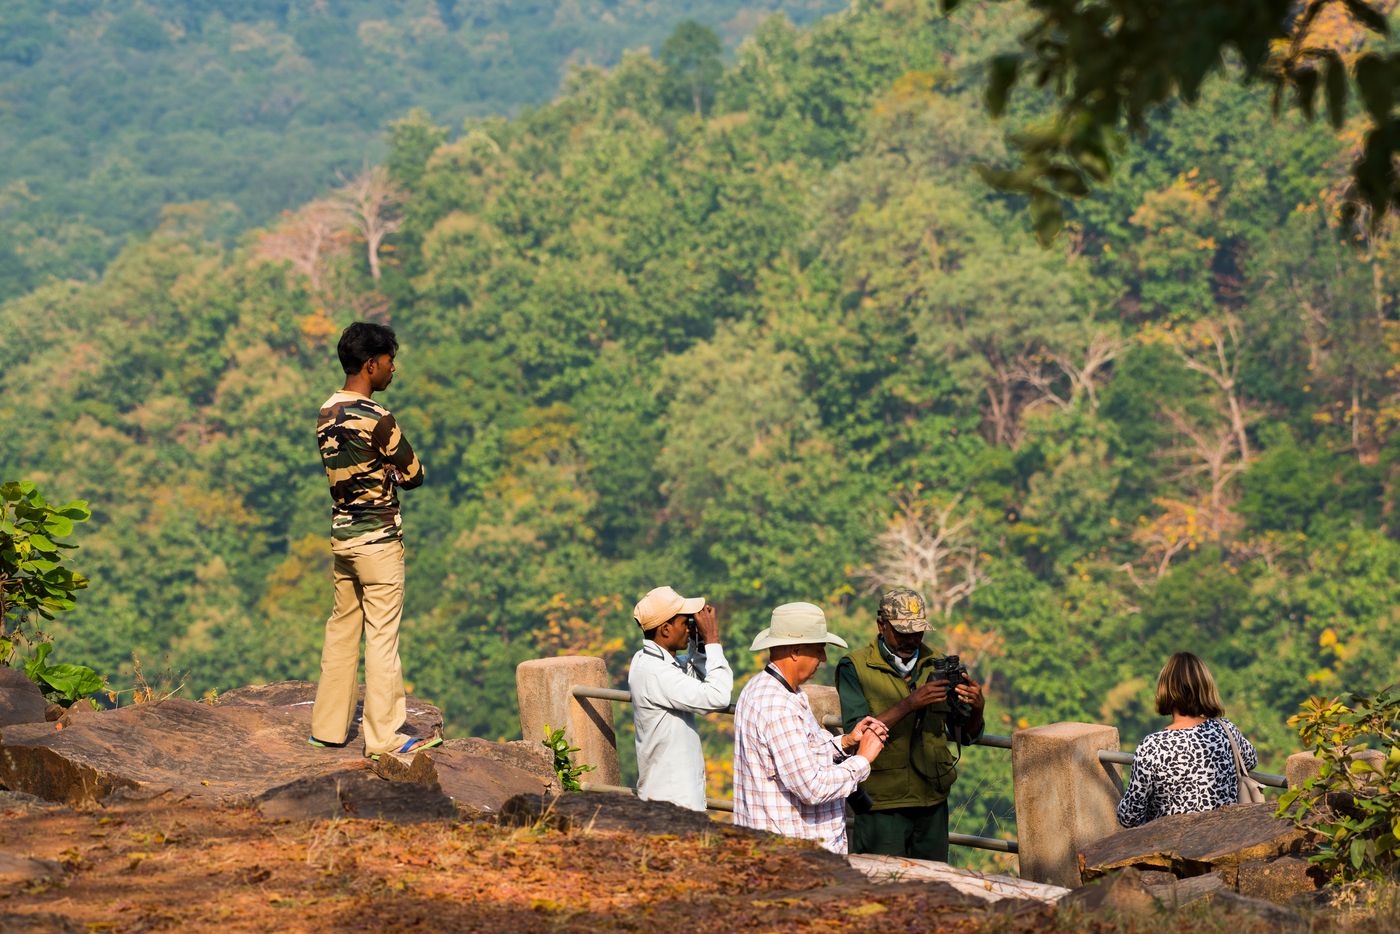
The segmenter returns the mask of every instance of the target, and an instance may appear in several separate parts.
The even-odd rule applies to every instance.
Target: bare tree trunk
[[[1247,432],[1248,414],[1246,406],[1238,391],[1238,376],[1240,360],[1239,322],[1232,314],[1225,314],[1223,329],[1218,322],[1202,322],[1196,329],[1199,336],[1212,346],[1214,361],[1209,363],[1195,357],[1182,339],[1174,337],[1170,344],[1186,367],[1205,376],[1217,385],[1224,396],[1242,465],[1250,463],[1251,455]]]
[[[367,239],[367,244],[368,260],[372,278],[375,283],[379,283],[381,276],[381,271],[379,253],[379,241],[371,242]]]
[[[1364,463],[1364,459],[1361,444],[1361,416],[1359,375],[1353,370],[1351,381],[1351,400],[1350,415],[1352,442],[1353,448],[1360,462]]]
[[[373,281],[378,285],[381,275],[380,250],[386,238],[400,228],[402,219],[398,212],[405,200],[407,194],[395,184],[384,166],[367,167],[355,178],[347,181],[337,193],[337,197],[347,210],[354,226],[365,241],[368,263]]]

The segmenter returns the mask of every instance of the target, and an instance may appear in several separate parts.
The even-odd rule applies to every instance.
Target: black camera
[[[958,655],[948,655],[934,660],[928,681],[947,680],[948,684],[947,702],[950,708],[949,721],[956,724],[971,719],[974,707],[955,692],[957,686],[968,683],[968,669],[961,663]]]

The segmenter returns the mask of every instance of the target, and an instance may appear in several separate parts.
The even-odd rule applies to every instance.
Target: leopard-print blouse
[[[1207,811],[1238,802],[1238,788],[1233,753],[1225,730],[1233,733],[1246,768],[1257,768],[1257,752],[1236,727],[1225,718],[1206,721],[1193,728],[1160,731],[1148,735],[1137,748],[1129,786],[1117,807],[1117,819],[1123,827],[1139,826],[1164,815]]]

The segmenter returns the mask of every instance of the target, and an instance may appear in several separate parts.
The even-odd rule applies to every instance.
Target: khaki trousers
[[[386,752],[402,745],[410,738],[398,732],[406,717],[405,693],[399,654],[399,630],[404,594],[404,550],[402,540],[364,545],[333,543],[334,565],[334,608],[326,624],[319,684],[312,714],[312,735],[323,742],[345,743],[353,721],[357,695],[360,640],[363,634],[365,645],[365,694],[362,716],[362,738],[366,754]]]

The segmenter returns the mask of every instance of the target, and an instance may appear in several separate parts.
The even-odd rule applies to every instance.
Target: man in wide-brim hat
[[[754,639],[752,651],[769,651],[769,663],[742,691],[735,710],[735,824],[814,841],[835,853],[846,853],[845,800],[870,773],[871,764],[882,748],[887,728],[875,718],[866,718],[845,735],[831,735],[818,722],[800,685],[811,679],[826,660],[827,644],[847,648],[847,642],[828,632],[824,611],[811,603],[784,603],[772,612],[769,626]]]

